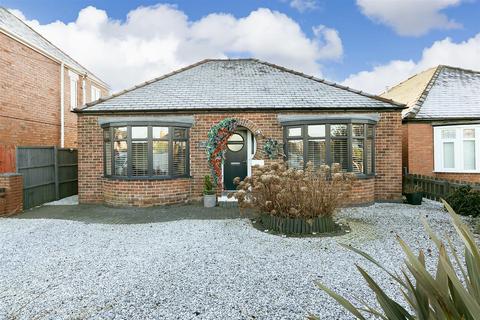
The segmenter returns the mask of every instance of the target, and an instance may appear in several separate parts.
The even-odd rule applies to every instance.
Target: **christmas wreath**
[[[237,120],[230,118],[226,118],[215,125],[209,130],[208,135],[208,139],[206,145],[206,151],[208,162],[215,185],[221,182],[222,166],[225,156],[226,147],[228,140],[232,134],[236,131],[237,127]]]

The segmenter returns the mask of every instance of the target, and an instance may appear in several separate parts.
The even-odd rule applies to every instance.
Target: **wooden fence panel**
[[[77,151],[69,149],[58,149],[55,147],[17,147],[17,172],[23,174],[24,186],[24,210],[41,204],[59,199],[76,194],[78,190],[77,177]]]
[[[403,183],[406,185],[412,184],[419,185],[423,191],[424,197],[433,200],[440,201],[441,198],[445,198],[451,193],[463,186],[467,186],[468,185],[472,187],[472,189],[480,191],[480,183],[475,183],[463,181],[451,180],[440,179],[435,177],[413,174],[407,174],[402,178],[404,179]]]

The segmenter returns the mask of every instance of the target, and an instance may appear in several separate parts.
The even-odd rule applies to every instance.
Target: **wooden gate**
[[[23,197],[24,209],[26,209],[73,195],[78,194],[78,159],[77,150],[52,147],[17,147],[16,156],[16,164],[17,172],[23,174]]]

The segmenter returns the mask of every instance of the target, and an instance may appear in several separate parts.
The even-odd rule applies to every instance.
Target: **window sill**
[[[374,174],[367,174],[369,175],[363,174],[355,174],[355,175],[358,180],[362,180],[371,179],[375,178],[377,176]]]
[[[112,180],[133,181],[157,181],[170,180],[187,179],[191,179],[194,177],[187,175],[183,175],[185,176],[178,176],[172,177],[168,176],[162,177],[161,176],[155,177],[140,177],[142,176],[137,177],[133,177],[115,176],[103,176],[104,179]]]
[[[433,173],[437,173],[458,174],[480,174],[480,171],[461,171],[463,170],[453,171],[440,170],[436,171],[433,171]]]

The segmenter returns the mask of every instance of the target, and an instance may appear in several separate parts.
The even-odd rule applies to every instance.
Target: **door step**
[[[228,191],[223,191],[221,196],[217,198],[218,204],[221,207],[227,208],[238,207],[238,203],[237,199],[233,197],[231,198],[229,198],[227,197]]]

